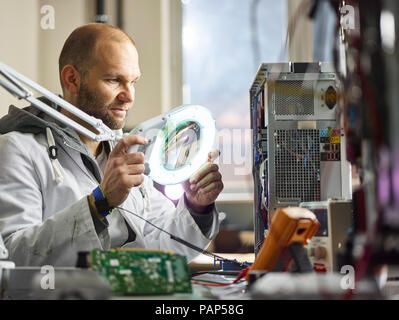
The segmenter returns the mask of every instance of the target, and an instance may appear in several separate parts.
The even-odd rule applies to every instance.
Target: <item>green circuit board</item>
[[[132,249],[113,249],[109,251],[103,251],[99,249],[95,249],[91,251],[90,260],[91,269],[97,272],[108,281],[113,292],[125,295],[162,294],[185,293],[192,293],[190,274],[186,257],[171,252],[150,250]]]

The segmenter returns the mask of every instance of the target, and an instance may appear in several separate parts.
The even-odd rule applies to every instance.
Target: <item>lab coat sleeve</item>
[[[44,220],[43,215],[43,208],[46,204],[41,191],[41,180],[29,151],[29,146],[23,146],[19,140],[11,135],[0,136],[0,230],[9,253],[9,259],[19,266],[39,266],[43,265],[64,266],[75,266],[78,251],[88,251],[95,247],[102,248],[101,242],[95,230],[88,203],[87,197],[84,197],[75,203],[71,204],[61,211]]]
[[[175,236],[179,237],[188,242],[202,249],[206,249],[209,245],[211,241],[217,234],[219,230],[219,215],[215,205],[212,210],[213,220],[208,236],[204,235],[190,213],[184,201],[184,196],[181,197],[176,207],[173,203],[154,187],[151,179],[146,179],[145,183],[150,201],[149,202],[150,207],[146,211],[146,218],[154,224],[160,227]],[[144,229],[144,235],[148,247],[154,249],[170,250],[186,256],[189,262],[201,253],[194,250],[174,240],[167,234],[147,224]]]

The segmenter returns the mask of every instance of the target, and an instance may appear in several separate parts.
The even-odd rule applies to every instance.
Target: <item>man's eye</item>
[[[107,81],[111,83],[119,83],[119,80],[117,79],[108,79]]]

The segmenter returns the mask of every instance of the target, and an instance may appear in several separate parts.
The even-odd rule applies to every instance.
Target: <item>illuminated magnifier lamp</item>
[[[190,178],[208,159],[208,154],[214,143],[216,132],[216,125],[215,120],[209,110],[199,105],[184,105],[140,124],[132,130],[129,134],[137,134],[145,137],[148,141],[148,145],[136,145],[130,148],[127,152],[143,152],[145,155],[146,174],[153,180],[159,184],[164,185],[174,185],[182,182]]]

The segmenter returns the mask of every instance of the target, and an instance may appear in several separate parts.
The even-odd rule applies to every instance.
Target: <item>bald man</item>
[[[154,187],[151,179],[144,175],[144,154],[126,152],[131,145],[148,143],[144,138],[134,135],[126,136],[117,142],[96,142],[63,125],[31,106],[21,109],[11,106],[8,115],[0,120],[0,230],[10,254],[10,259],[18,266],[75,266],[78,251],[89,251],[95,248],[106,250],[117,247],[171,250],[193,259],[199,253],[182,245],[149,224],[129,213],[133,212],[155,225],[202,248],[206,248],[219,230],[219,218],[214,203],[223,188],[221,177],[217,165],[208,162],[184,185],[185,193],[176,206]],[[64,99],[90,115],[99,118],[120,136],[135,97],[135,84],[141,76],[138,55],[134,41],[120,29],[104,24],[89,24],[74,30],[64,44],[59,60],[59,72]],[[94,129],[58,106],[51,105],[90,130]]]

